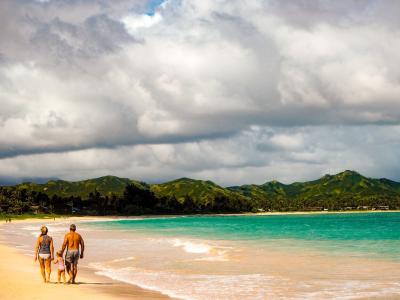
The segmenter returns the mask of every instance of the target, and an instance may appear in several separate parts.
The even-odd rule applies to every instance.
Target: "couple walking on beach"
[[[48,234],[48,229],[45,225],[41,227],[41,233],[37,240],[35,251],[35,262],[39,260],[41,272],[44,282],[50,282],[51,266],[51,262],[58,265],[58,280],[59,284],[62,277],[65,284],[65,272],[67,272],[69,276],[68,283],[75,283],[77,272],[77,267],[79,258],[83,258],[85,248],[83,239],[80,234],[76,232],[76,226],[72,223],[70,226],[70,232],[65,235],[64,241],[61,250],[57,252],[57,258],[54,260],[54,250],[53,239]],[[65,262],[64,264],[63,254],[66,248],[67,250],[65,257]]]

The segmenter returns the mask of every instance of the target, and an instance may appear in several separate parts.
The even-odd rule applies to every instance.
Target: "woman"
[[[39,260],[41,271],[42,276],[45,283],[50,282],[51,266],[51,262],[54,258],[54,252],[53,239],[47,235],[49,229],[45,226],[42,226],[40,230],[41,230],[41,235],[38,237],[35,249],[35,257],[34,261]],[[47,277],[46,275],[47,272]]]

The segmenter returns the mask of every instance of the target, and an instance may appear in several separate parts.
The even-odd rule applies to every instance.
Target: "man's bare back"
[[[81,253],[80,258],[83,258],[84,248],[84,243],[83,239],[80,234],[75,231],[76,227],[73,223],[70,227],[70,232],[65,235],[64,240],[61,251],[63,253],[66,247],[68,252],[69,251],[79,251],[79,246],[81,247],[80,251]]]
[[[64,240],[61,251],[61,255],[63,254],[65,249],[67,248],[67,253],[65,259],[67,270],[70,277],[69,282],[75,283],[75,280],[77,272],[77,267],[79,258],[83,259],[85,247],[83,239],[79,233],[75,232],[76,228],[75,224],[71,224],[70,228],[70,232],[66,234]],[[80,250],[79,248],[80,245]]]
[[[75,232],[70,232],[66,234],[64,240],[69,251],[70,250],[79,250],[79,246],[82,242],[83,240],[80,234]],[[82,252],[83,254],[83,251]]]

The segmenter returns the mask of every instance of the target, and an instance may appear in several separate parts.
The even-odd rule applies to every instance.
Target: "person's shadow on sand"
[[[77,282],[74,284],[70,284],[66,283],[66,284],[55,282],[49,282],[50,284],[59,285],[109,285],[107,286],[112,285],[114,285],[114,283],[100,282]]]
[[[114,283],[98,282],[77,282],[74,284],[79,285],[114,285]]]

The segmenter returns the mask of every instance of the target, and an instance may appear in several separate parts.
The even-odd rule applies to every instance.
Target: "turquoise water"
[[[261,246],[265,245],[277,247],[284,247],[290,249],[304,248],[317,250],[330,255],[347,253],[354,256],[363,256],[395,260],[400,260],[400,213],[391,213],[318,214],[290,215],[272,215],[214,216],[191,216],[121,220],[93,223],[93,225],[113,230],[130,230],[143,233],[165,236],[172,236],[196,238],[211,240],[221,239],[248,243]]]

